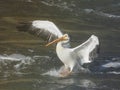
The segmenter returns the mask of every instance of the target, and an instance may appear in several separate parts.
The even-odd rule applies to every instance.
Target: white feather
[[[64,64],[66,68],[70,68],[70,71],[72,71],[74,67],[80,68],[82,64],[83,65],[85,63],[90,63],[91,61],[89,59],[89,54],[95,49],[96,45],[100,45],[99,44],[98,38],[94,35],[92,35],[89,39],[80,45],[74,48],[67,48],[63,46],[62,45],[63,42],[60,42],[57,44],[56,51],[59,58]]]
[[[61,37],[63,34],[62,33],[53,22],[47,21],[36,20],[32,22],[32,26],[35,28],[42,29],[46,31],[47,32],[49,32],[55,35],[56,36]]]

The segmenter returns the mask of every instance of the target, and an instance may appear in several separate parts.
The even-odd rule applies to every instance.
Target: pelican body
[[[56,48],[57,55],[62,62],[64,63],[65,67],[70,68],[70,71],[72,71],[75,65],[80,64],[78,65],[83,65],[85,63],[89,63],[93,60],[88,59],[90,58],[89,55],[95,47],[95,46],[99,44],[98,39],[96,36],[92,35],[86,42],[81,45],[78,46],[74,48],[69,48],[64,45],[67,44],[68,41],[66,39],[66,44],[65,41],[58,42]],[[93,45],[94,42],[95,45]]]
[[[49,43],[44,46],[48,46],[54,43],[57,43],[56,47],[56,51],[57,55],[64,65],[63,73],[67,73],[67,75],[74,70],[78,68],[81,68],[84,63],[89,63],[93,60],[90,60],[90,53],[99,45],[99,41],[97,36],[93,35],[91,35],[91,37],[86,41],[80,45],[76,46],[78,47],[71,48],[69,42],[70,42],[70,38],[69,38],[68,34],[63,34],[57,27],[54,23],[49,21],[36,20],[28,23],[20,23],[18,27],[17,28],[21,31],[27,31],[31,33],[32,34],[34,34],[41,37],[49,42]]]

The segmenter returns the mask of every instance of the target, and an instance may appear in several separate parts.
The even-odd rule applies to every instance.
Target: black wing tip
[[[16,27],[18,31],[22,31],[25,32],[29,30],[31,26],[31,22],[19,22],[17,26]]]
[[[100,44],[98,45],[97,46],[97,54],[100,54],[100,46],[101,48]]]

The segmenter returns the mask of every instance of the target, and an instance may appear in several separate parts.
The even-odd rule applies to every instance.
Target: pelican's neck
[[[66,48],[63,41],[61,41],[57,43],[56,50],[57,54],[61,54],[60,53],[62,54]]]
[[[56,50],[60,49],[64,49],[65,48],[62,41],[61,41],[57,43]]]
[[[68,42],[60,41],[59,43],[58,41],[56,48],[56,52],[59,58],[59,55],[64,54],[64,51],[70,47],[69,43]]]
[[[60,41],[59,43],[58,41],[56,48],[61,48],[65,49],[66,48],[70,48],[70,46],[69,41],[64,42],[66,41]]]

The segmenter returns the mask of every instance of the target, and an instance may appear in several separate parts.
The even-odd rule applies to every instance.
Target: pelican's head
[[[69,41],[69,37],[68,34],[64,34],[63,36],[57,39],[56,39],[49,43],[44,46],[48,46],[52,44],[57,43],[61,41],[63,41],[63,43],[64,43]]]

